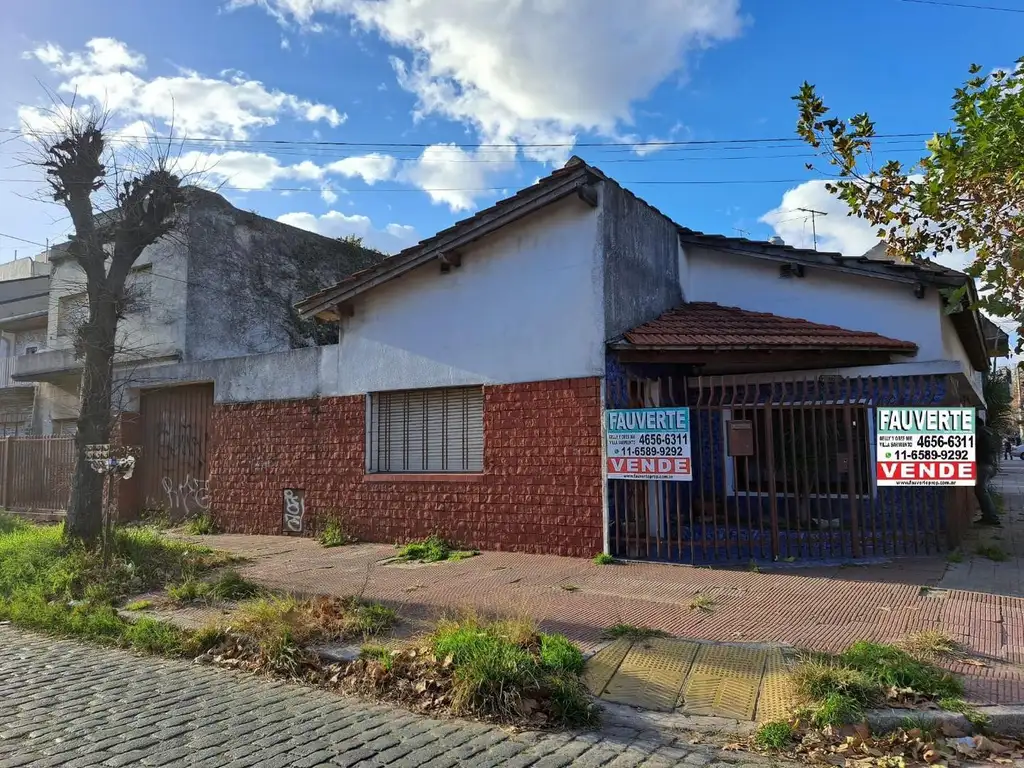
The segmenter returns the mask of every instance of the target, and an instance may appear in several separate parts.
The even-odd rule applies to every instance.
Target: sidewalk
[[[461,562],[428,565],[384,563],[396,553],[392,546],[365,544],[326,550],[310,539],[233,535],[202,537],[204,544],[251,558],[241,569],[244,575],[276,588],[313,593],[356,594],[393,604],[407,619],[424,619],[462,608],[533,616],[548,630],[562,632],[589,651],[599,646],[602,630],[617,623],[647,626],[687,639],[736,643],[770,643],[834,652],[859,639],[894,642],[913,632],[937,627],[966,645],[986,666],[955,662],[950,668],[964,676],[970,700],[980,704],[1024,704],[1024,592],[1020,592],[1024,528],[1024,462],[1009,466],[1001,479],[1009,515],[1002,529],[981,532],[981,537],[996,536],[1012,557],[1000,563],[971,555],[949,573],[942,557],[902,559],[886,565],[819,569],[787,569],[765,573],[640,563],[598,566],[586,560],[490,551]],[[697,593],[714,601],[709,612],[689,608]]]

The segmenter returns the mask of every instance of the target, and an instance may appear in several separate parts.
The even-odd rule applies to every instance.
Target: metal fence
[[[14,511],[59,514],[65,513],[70,499],[71,486],[76,460],[75,438],[49,437],[5,437],[0,440],[0,506]]]
[[[931,553],[947,549],[961,535],[969,510],[948,487],[878,487],[875,480],[874,423],[876,406],[951,404],[957,391],[945,376],[929,377],[774,379],[734,377],[640,377],[624,375],[608,379],[608,406],[618,408],[689,406],[693,478],[690,482],[609,480],[609,533],[613,554],[624,557],[696,563],[813,560],[823,561],[897,554]]]

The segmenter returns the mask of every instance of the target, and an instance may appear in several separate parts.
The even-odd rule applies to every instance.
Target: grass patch
[[[28,523],[18,516],[8,513],[0,511],[0,535],[8,533],[28,527]]]
[[[168,597],[180,604],[187,604],[197,602],[215,602],[247,600],[261,595],[266,591],[258,584],[246,579],[233,569],[221,571],[213,580],[203,580],[191,575],[183,581],[167,588]]]
[[[186,520],[183,526],[183,530],[186,534],[195,536],[208,535],[212,535],[218,533],[218,529],[210,511],[202,511],[191,517]]]
[[[524,631],[529,624],[522,621],[488,621],[469,616],[456,620],[442,620],[430,640],[435,656],[451,666],[451,709],[457,714],[468,714],[515,722],[529,717],[538,709],[558,725],[579,726],[593,724],[597,715],[579,676],[584,661],[578,649],[564,637]]]
[[[21,626],[55,635],[74,636],[107,644],[135,648],[143,652],[177,654],[185,653],[189,647],[187,634],[148,617],[131,622],[120,616],[114,607],[134,595],[162,588],[169,582],[183,581],[218,564],[221,557],[201,547],[165,539],[152,528],[124,528],[116,531],[110,564],[106,567],[97,553],[63,539],[63,526],[41,526],[19,521],[13,524],[5,522],[0,535],[0,618]],[[136,603],[132,608],[139,610],[142,604]]]
[[[603,632],[602,636],[607,639],[627,639],[635,641],[652,638],[669,637],[668,633],[655,629],[623,623],[619,623],[610,627]]]
[[[906,697],[922,697],[933,700],[962,697],[963,685],[957,678],[926,660],[916,657],[905,649],[891,645],[863,641],[854,644],[836,657],[819,654],[808,657],[794,670],[793,679],[801,696],[811,704],[812,722],[817,727],[841,725],[859,719],[865,708],[888,701],[898,702]]]
[[[962,563],[964,558],[962,551],[956,550],[947,555],[947,561],[955,564]]]
[[[616,559],[611,555],[607,553],[600,553],[593,558],[593,563],[597,565],[611,565],[616,564]]]
[[[716,604],[713,598],[702,593],[699,593],[694,596],[689,605],[691,611],[696,610],[707,613],[713,612]]]
[[[421,541],[411,542],[401,547],[396,559],[401,561],[433,563],[447,561],[458,561],[480,554],[475,550],[460,550],[455,548],[447,541],[435,534]]]
[[[976,550],[976,554],[995,562],[1005,562],[1008,558],[1007,554],[998,544],[987,544],[979,546]]]
[[[965,647],[960,643],[954,640],[947,634],[939,630],[931,629],[909,635],[901,642],[901,646],[913,656],[928,661],[933,661],[938,659],[959,658],[965,655]]]
[[[295,675],[311,659],[305,647],[314,643],[329,640],[345,640],[353,637],[380,634],[390,629],[398,618],[394,611],[379,604],[359,601],[354,598],[337,598],[319,597],[311,599],[300,599],[293,596],[266,596],[243,602],[230,617],[228,632],[245,646],[256,666],[280,673]]]
[[[142,611],[152,607],[152,601],[143,599],[130,602],[125,606],[125,610],[132,611]]]
[[[341,522],[338,518],[330,518],[317,538],[318,542],[325,548],[332,548],[351,544],[356,542],[356,538],[348,533]]]
[[[780,751],[787,749],[793,743],[794,732],[791,724],[785,721],[774,721],[762,724],[755,733],[754,740],[755,745],[762,749]]]

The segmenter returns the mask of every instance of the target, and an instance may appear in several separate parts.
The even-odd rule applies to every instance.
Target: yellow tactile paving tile
[[[760,686],[768,655],[767,650],[725,645],[702,645],[696,657],[682,693],[681,708],[686,714],[715,716],[746,720],[753,720]]]
[[[627,653],[606,687],[602,698],[609,701],[650,710],[671,711],[675,706],[681,688],[700,646],[693,642],[668,639],[653,639],[634,643]]]
[[[585,685],[594,696],[600,696],[632,646],[632,641],[627,639],[620,639],[611,643],[601,650],[588,660],[582,677]]]
[[[756,721],[761,723],[788,718],[798,703],[798,696],[790,677],[791,666],[780,648],[773,648],[768,653],[757,706]]]

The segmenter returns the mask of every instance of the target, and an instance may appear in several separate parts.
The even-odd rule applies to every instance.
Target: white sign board
[[[606,411],[606,441],[607,475],[611,479],[691,481],[692,474],[689,408],[646,408],[644,409],[612,410]]]
[[[905,408],[878,408],[876,430],[876,473],[878,486],[974,486],[977,478],[976,451],[975,408],[962,408],[903,407]]]

